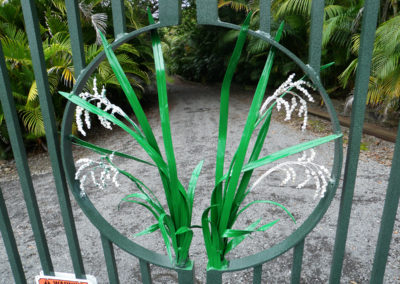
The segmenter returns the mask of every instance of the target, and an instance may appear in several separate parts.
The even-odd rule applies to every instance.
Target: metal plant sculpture
[[[280,171],[286,174],[283,184],[296,179],[296,173],[292,167],[304,168],[305,179],[297,185],[299,189],[312,180],[316,186],[316,197],[323,197],[330,178],[328,170],[314,162],[315,153],[311,148],[338,138],[341,135],[332,135],[310,141],[284,149],[259,159],[269,128],[273,108],[284,109],[286,113],[286,119],[290,119],[293,112],[297,109],[298,115],[303,117],[303,131],[307,124],[307,102],[313,101],[310,91],[311,85],[302,79],[295,81],[293,74],[263,103],[264,95],[273,63],[275,51],[271,49],[255,93],[239,145],[229,167],[228,173],[224,173],[224,168],[227,133],[230,85],[246,39],[251,14],[249,14],[242,27],[225,75],[221,92],[220,115],[215,180],[215,185],[211,198],[210,206],[203,212],[201,226],[192,225],[192,218],[194,193],[203,162],[202,160],[194,170],[187,188],[179,181],[171,135],[164,63],[159,36],[155,30],[151,32],[156,74],[161,123],[166,160],[162,155],[147,118],[125,74],[105,37],[100,33],[107,58],[138,120],[138,125],[119,107],[111,103],[106,96],[106,90],[98,91],[96,79],[93,80],[93,93],[85,92],[78,95],[60,92],[66,98],[77,105],[76,118],[78,131],[85,135],[84,127],[91,128],[90,113],[97,115],[102,125],[109,129],[116,125],[128,133],[139,144],[153,161],[148,162],[136,157],[102,148],[73,136],[73,143],[93,150],[103,156],[99,162],[86,159],[78,160],[75,178],[81,183],[81,197],[85,196],[84,186],[89,175],[93,184],[102,189],[110,181],[118,187],[117,175],[123,175],[133,182],[140,192],[130,194],[121,201],[136,203],[150,211],[157,222],[136,235],[149,234],[159,229],[164,240],[168,256],[178,267],[188,267],[191,263],[189,259],[189,250],[193,236],[193,228],[202,227],[210,268],[221,269],[227,264],[226,255],[249,235],[254,232],[267,230],[280,220],[276,220],[260,226],[261,220],[257,220],[243,230],[232,229],[240,214],[256,203],[265,203],[277,206],[283,210],[294,220],[292,214],[281,204],[267,200],[258,200],[242,206],[246,197],[259,182],[273,172]],[[165,210],[156,196],[141,180],[116,165],[113,160],[114,156],[122,157],[157,168],[162,182],[169,210]],[[296,161],[287,161],[267,170],[259,179],[249,186],[254,169],[302,151],[304,155]],[[257,128],[259,131],[249,159],[245,164],[245,159],[250,140]],[[283,28],[283,23],[277,33],[275,40],[279,41]],[[149,20],[152,25],[154,21],[149,11]],[[304,152],[309,149],[309,154]]]

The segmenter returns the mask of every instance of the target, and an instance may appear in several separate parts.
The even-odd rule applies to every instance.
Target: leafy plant
[[[105,159],[110,165],[137,185],[141,193],[136,193],[126,196],[123,201],[136,203],[149,209],[158,222],[141,233],[148,233],[160,229],[166,245],[168,255],[172,262],[172,249],[175,253],[176,259],[176,265],[181,266],[189,265],[188,258],[189,249],[193,234],[191,222],[194,193],[198,177],[202,166],[202,162],[195,168],[187,191],[178,179],[177,170],[171,136],[166,88],[166,83],[164,63],[162,55],[160,39],[156,31],[152,31],[152,43],[156,68],[156,75],[160,109],[161,123],[166,153],[166,162],[163,158],[149,123],[130,83],[110,46],[104,36],[101,34],[104,48],[109,62],[138,120],[141,129],[119,108],[113,105],[105,98],[105,89],[100,96],[96,90],[93,96],[85,94],[78,96],[61,92],[63,96],[79,106],[78,113],[83,109],[93,113],[104,119],[100,119],[107,125],[107,120],[122,128],[134,138],[143,148],[153,161],[159,172],[163,185],[168,205],[169,213],[165,211],[158,200],[149,188],[141,181],[129,173],[117,167],[112,161],[112,157],[108,156]],[[110,154],[105,150],[94,146],[88,143],[75,139],[76,143],[104,154]],[[127,125],[115,116],[117,113],[127,121]],[[100,107],[94,106],[90,102],[97,99],[101,104],[96,104]],[[139,159],[125,155],[122,156],[143,162]],[[149,12],[150,24],[155,22]],[[90,162],[85,162],[83,167],[91,166]],[[109,173],[109,167],[104,167],[105,171]],[[110,115],[106,110],[113,110]],[[102,103],[106,109],[101,110]],[[133,131],[128,125],[133,126]]]
[[[284,210],[294,221],[293,217],[283,205],[269,200],[262,200],[254,201],[241,208],[246,197],[259,182],[273,171],[285,169],[288,174],[286,181],[296,176],[290,165],[299,165],[305,168],[307,177],[305,183],[310,180],[310,175],[316,176],[318,171],[317,196],[323,196],[327,183],[327,177],[329,173],[325,168],[313,163],[313,153],[308,159],[304,157],[301,161],[281,164],[269,170],[249,188],[248,187],[254,169],[286,157],[306,150],[340,137],[336,135],[328,136],[287,148],[261,158],[259,156],[268,132],[274,105],[279,109],[284,105],[286,112],[286,119],[290,119],[291,114],[296,106],[298,98],[300,105],[299,114],[304,116],[303,130],[305,129],[307,118],[306,100],[291,90],[296,89],[304,94],[309,101],[313,100],[306,88],[307,83],[302,80],[293,82],[294,75],[291,76],[261,106],[274,60],[275,52],[272,47],[257,86],[239,145],[231,162],[227,173],[223,175],[227,130],[227,126],[230,84],[246,38],[250,18],[250,14],[242,27],[222,85],[218,143],[216,167],[215,186],[212,193],[210,206],[202,214],[202,229],[209,261],[208,268],[222,269],[227,263],[226,255],[252,233],[269,229],[280,220],[275,220],[259,227],[261,220],[257,220],[245,229],[238,230],[233,227],[240,214],[256,203],[265,203],[277,206]],[[245,161],[246,154],[249,149],[250,140],[258,125],[261,125],[247,165]],[[279,41],[283,28],[283,22],[277,33],[275,40]],[[283,97],[288,94],[292,95],[291,105]],[[304,182],[297,186],[304,187]]]
[[[225,147],[226,149],[230,85],[246,39],[251,13],[249,13],[242,27],[222,85],[215,183],[210,206],[203,212],[201,226],[192,225],[193,200],[196,186],[203,162],[199,163],[194,170],[187,189],[179,182],[171,135],[164,63],[159,36],[155,30],[151,32],[152,44],[155,63],[161,125],[166,159],[162,155],[149,123],[130,83],[105,37],[100,33],[107,58],[128,100],[130,105],[138,120],[138,125],[119,107],[111,103],[106,97],[106,90],[98,91],[95,79],[93,85],[93,94],[86,92],[78,94],[60,92],[61,95],[77,105],[76,114],[78,129],[84,134],[84,126],[90,127],[90,113],[96,114],[104,127],[111,128],[113,124],[123,129],[139,144],[153,161],[149,162],[127,154],[102,148],[71,135],[73,143],[92,150],[102,155],[100,162],[84,159],[77,161],[78,169],[74,178],[80,181],[83,197],[85,183],[88,175],[85,171],[90,170],[92,182],[100,188],[104,188],[107,181],[111,181],[118,187],[117,175],[121,174],[133,182],[140,191],[126,196],[121,201],[138,204],[150,211],[157,222],[136,235],[148,234],[160,229],[168,255],[173,263],[173,251],[176,265],[182,267],[190,266],[189,250],[193,234],[193,228],[202,228],[210,267],[221,269],[227,264],[226,255],[250,234],[259,231],[266,231],[280,220],[274,220],[259,227],[261,220],[257,220],[244,230],[238,230],[233,227],[240,214],[257,203],[274,205],[282,209],[294,221],[292,214],[281,204],[268,200],[256,200],[242,207],[245,198],[260,181],[275,171],[286,171],[288,176],[282,183],[295,179],[294,166],[304,167],[306,179],[297,186],[301,188],[313,178],[317,188],[316,197],[323,197],[328,184],[329,172],[325,167],[314,163],[315,152],[311,148],[338,138],[341,135],[330,135],[287,148],[261,158],[259,157],[267,135],[271,119],[272,109],[276,106],[278,110],[284,108],[286,112],[286,119],[290,118],[297,105],[299,105],[299,115],[304,117],[303,130],[307,122],[307,101],[314,100],[307,89],[311,85],[302,79],[295,81],[293,74],[269,97],[262,103],[273,63],[275,51],[271,49],[258,85],[254,97],[238,148],[230,164],[228,172],[224,173]],[[163,185],[169,211],[164,209],[155,194],[139,179],[116,165],[112,159],[115,155],[157,168]],[[282,163],[269,169],[249,188],[249,182],[255,169],[299,152],[304,152],[302,157],[296,161]],[[249,149],[250,140],[258,126],[261,126],[249,159],[245,164],[246,153]],[[279,41],[283,28],[282,23],[276,36],[276,41]],[[149,10],[148,15],[150,23],[154,23]],[[309,157],[304,151],[310,150]],[[295,92],[301,92],[305,98]],[[286,99],[289,94],[292,100]]]

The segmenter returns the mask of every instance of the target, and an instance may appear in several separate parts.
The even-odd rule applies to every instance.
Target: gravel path
[[[174,143],[181,181],[186,186],[191,172],[200,160],[205,160],[203,170],[199,180],[195,201],[194,223],[199,224],[202,211],[208,206],[213,180],[219,106],[219,88],[177,81],[170,89],[170,110]],[[365,136],[360,160],[351,221],[343,272],[342,283],[368,283],[390,168],[390,162],[394,144],[371,137]],[[268,231],[250,237],[233,251],[231,258],[252,254],[268,247],[282,240],[302,224],[318,202],[313,199],[314,189],[312,185],[298,191],[295,183],[280,187],[282,176],[277,174],[264,181],[249,197],[248,201],[259,199],[270,199],[285,204],[298,220],[295,226],[282,212],[267,206],[259,206],[238,221],[237,228],[242,228],[259,217],[266,221],[281,218],[280,223]],[[72,268],[47,154],[30,156],[29,163],[51,253],[56,271],[71,272]],[[13,162],[0,161],[0,181],[28,280],[32,280],[41,270],[34,241],[20,187]],[[340,187],[329,210],[318,226],[314,229],[306,240],[302,276],[302,283],[327,283],[333,247],[340,196]],[[105,218],[128,237],[155,222],[149,214],[137,206],[125,203],[118,212],[117,205],[125,195],[137,191],[132,185],[121,177],[121,188],[110,187],[103,191],[88,187],[87,194]],[[278,114],[273,117],[265,148],[264,154],[329,133],[329,123],[310,116],[310,131],[301,132],[299,119],[288,123],[282,121],[282,116]],[[95,275],[100,283],[107,283],[107,275],[99,235],[72,199],[75,219],[87,274]],[[228,152],[227,156],[229,160],[237,146],[251,100],[250,92],[234,91],[231,98]],[[146,157],[127,135],[117,129],[111,132],[101,129],[94,131],[88,139],[98,144],[139,156]],[[263,283],[290,283],[291,250],[280,257],[263,266]],[[389,260],[387,265],[385,283],[400,283],[400,224],[398,215],[395,226]],[[121,283],[140,283],[138,260],[116,248],[116,255]],[[117,164],[140,177],[153,189],[164,205],[163,194],[157,174],[139,166],[117,159]],[[205,282],[206,257],[201,232],[197,230],[192,244],[191,255],[196,264],[196,276],[200,284]],[[161,235],[156,233],[135,239],[139,244],[165,254]],[[12,278],[4,247],[0,245],[0,283],[10,283]],[[333,156],[332,142],[317,148],[317,162],[330,167]],[[153,272],[154,283],[173,283],[177,279],[175,273],[154,267]],[[224,283],[248,283],[252,276],[251,270],[224,275]],[[162,139],[157,106],[148,107],[147,113],[158,141]],[[75,158],[96,156],[81,149],[74,149]],[[255,176],[261,175],[264,170],[256,170]]]

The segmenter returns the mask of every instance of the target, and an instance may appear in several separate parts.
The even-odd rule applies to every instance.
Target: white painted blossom
[[[80,181],[81,197],[83,197],[86,195],[85,190],[85,184],[88,177],[89,176],[92,184],[99,188],[103,190],[107,187],[107,181],[111,181],[118,188],[120,185],[117,178],[119,173],[118,169],[113,166],[112,162],[114,155],[114,153],[108,157],[111,163],[107,162],[105,157],[102,157],[100,161],[96,161],[86,158],[79,159],[76,163],[78,168],[75,174],[75,179]]]
[[[293,112],[299,105],[298,112],[298,116],[303,118],[302,130],[304,131],[306,128],[308,119],[307,102],[315,102],[312,96],[307,88],[313,88],[307,81],[301,80],[293,81],[295,74],[291,74],[286,81],[279,86],[272,95],[267,98],[259,111],[261,117],[269,107],[275,102],[277,110],[279,111],[284,107],[286,115],[285,120],[290,120]],[[284,98],[288,94],[292,96],[291,100]],[[297,93],[298,91],[302,96]]]
[[[106,94],[106,90],[104,86],[103,87],[101,93],[99,94],[97,86],[97,81],[95,77],[93,80],[93,94],[86,92],[79,94],[79,97],[93,104],[98,108],[110,113],[112,115],[118,114],[124,117],[128,117],[127,116],[124,111],[119,107],[113,104],[107,99]],[[84,125],[88,129],[92,128],[91,127],[90,113],[86,110],[79,106],[77,106],[75,115],[76,117],[76,122],[78,131],[83,135],[86,136],[86,132],[84,130]],[[97,116],[102,126],[108,129],[112,130],[112,123],[105,118],[101,116]],[[82,115],[84,118],[84,123],[82,120]]]
[[[328,170],[325,166],[315,163],[314,161],[316,154],[314,150],[310,148],[308,156],[306,152],[307,151],[303,151],[302,156],[295,161],[290,161],[284,162],[273,167],[268,170],[260,177],[255,181],[250,190],[254,189],[264,179],[274,172],[282,171],[286,177],[282,180],[281,185],[286,185],[289,181],[296,182],[297,174],[293,167],[299,167],[303,169],[305,174],[305,179],[298,184],[296,188],[300,189],[306,186],[310,182],[314,183],[316,189],[315,193],[314,198],[321,198],[325,196],[326,191],[328,184],[330,180],[330,174]]]

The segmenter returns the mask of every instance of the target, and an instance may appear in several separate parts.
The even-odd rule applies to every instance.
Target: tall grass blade
[[[145,114],[135,93],[119,62],[105,36],[99,31],[104,49],[106,55],[111,67],[127,98],[130,104],[147,139],[149,144],[159,153],[160,153],[157,142],[155,138],[150,125]]]
[[[253,99],[243,133],[238,147],[236,160],[232,172],[232,174],[227,191],[226,196],[224,196],[223,205],[219,227],[219,231],[222,232],[226,230],[231,215],[231,211],[236,192],[237,187],[247,150],[254,127],[262,101],[272,67],[275,53],[274,49],[272,47],[269,55],[262,73]],[[279,41],[283,28],[278,30],[275,40]]]
[[[120,157],[129,159],[134,160],[141,163],[146,164],[150,166],[156,167],[156,165],[152,163],[138,158],[124,153],[103,148],[90,143],[79,138],[73,135],[70,135],[70,139],[73,144],[81,146],[81,147],[89,149],[97,153],[102,155],[107,154],[113,154]]]
[[[187,206],[184,205],[185,201],[181,197],[179,193],[179,185],[175,158],[171,134],[169,114],[168,107],[168,103],[166,83],[165,68],[160,39],[156,30],[152,30],[151,33],[152,44],[156,73],[157,86],[158,94],[161,125],[167,161],[169,173],[172,206],[169,208],[173,222],[179,227],[187,223],[189,215],[187,211]],[[154,20],[150,11],[148,8],[148,16],[150,24],[154,24]]]
[[[246,40],[247,35],[250,21],[252,13],[250,12],[247,16],[242,26],[232,55],[229,62],[223,81],[221,89],[220,113],[219,126],[219,130],[217,151],[216,170],[215,178],[216,184],[223,174],[224,166],[224,161],[226,144],[227,134],[228,121],[229,103],[229,93],[232,80],[238,63],[241,55],[244,44]]]
[[[191,178],[189,182],[187,197],[189,202],[189,207],[190,221],[192,218],[192,214],[194,198],[195,189],[197,184],[197,181],[199,177],[203,164],[204,161],[201,161],[196,167],[193,172],[191,176]]]
[[[148,234],[152,233],[158,230],[159,228],[159,224],[157,223],[155,224],[154,224],[148,227],[144,230],[140,232],[133,235],[134,238]]]
[[[77,105],[92,113],[105,118],[111,122],[118,126],[124,130],[134,138],[152,159],[160,170],[168,177],[168,170],[165,162],[162,158],[160,154],[143,138],[117,118],[114,116],[100,109],[86,101],[78,96],[71,93],[60,92],[59,93],[67,99]]]
[[[342,134],[334,134],[319,138],[289,147],[285,149],[281,150],[257,160],[249,163],[242,168],[244,172],[252,170],[275,161],[292,155],[306,150],[342,137]]]

